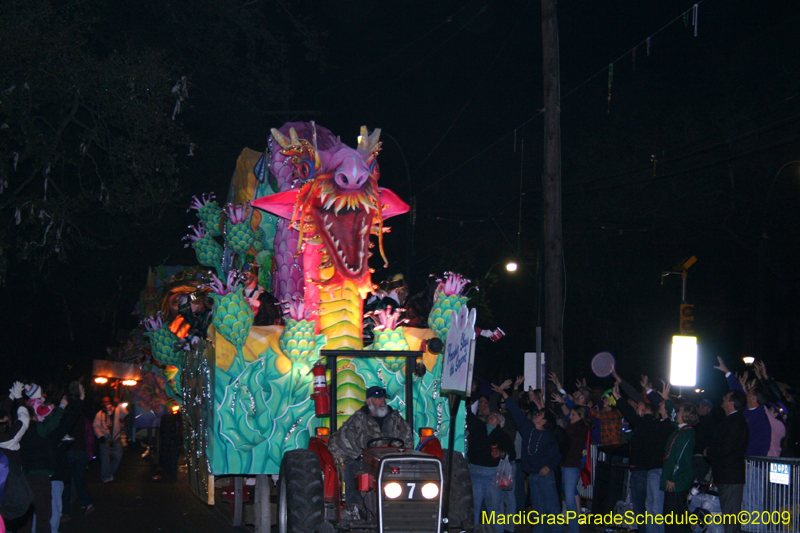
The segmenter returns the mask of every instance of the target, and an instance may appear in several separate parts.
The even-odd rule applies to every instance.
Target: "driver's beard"
[[[384,404],[385,405],[377,406],[369,403],[368,407],[369,411],[372,416],[380,418],[384,417],[388,414],[389,410],[388,406]]]

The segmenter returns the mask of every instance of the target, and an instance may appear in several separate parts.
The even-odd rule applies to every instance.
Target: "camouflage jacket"
[[[358,458],[362,451],[366,446],[369,440],[381,437],[395,437],[403,440],[407,448],[413,448],[413,432],[406,421],[399,412],[390,407],[389,412],[385,418],[382,432],[378,421],[370,414],[368,408],[364,406],[353,414],[329,439],[329,450],[340,463]],[[384,441],[381,445],[388,445]]]

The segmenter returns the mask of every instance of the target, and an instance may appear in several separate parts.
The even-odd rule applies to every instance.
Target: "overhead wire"
[[[545,109],[540,109],[530,117],[506,133],[464,162],[447,173],[428,183],[427,186],[416,192],[418,195],[425,192],[442,181],[453,175],[467,164],[479,157],[511,135],[516,131],[544,113]],[[558,102],[559,107],[563,100],[567,98],[595,78],[610,68],[607,65],[565,94],[560,96]],[[673,24],[683,18],[684,14],[692,9],[686,10],[656,31],[649,36],[651,38],[660,33]],[[622,59],[632,53],[633,47],[614,60],[612,64]],[[648,39],[644,39],[637,44],[634,48],[646,43]],[[696,5],[702,4],[706,0],[699,0]]]

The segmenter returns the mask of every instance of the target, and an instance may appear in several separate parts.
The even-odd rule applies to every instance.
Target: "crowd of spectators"
[[[126,404],[112,401],[110,397],[103,397],[99,411],[87,405],[84,386],[76,380],[67,386],[56,384],[44,388],[33,382],[25,384],[17,380],[10,389],[8,397],[0,401],[0,464],[4,479],[0,479],[1,498],[0,513],[0,533],[7,531],[46,533],[58,533],[61,524],[71,519],[74,509],[72,505],[73,494],[82,514],[89,515],[96,509],[88,488],[86,474],[89,461],[95,457],[95,450],[99,449],[103,482],[110,482],[122,456],[122,441],[125,431]]]
[[[578,488],[592,482],[589,459],[594,444],[610,463],[619,463],[629,470],[630,503],[637,514],[685,513],[692,486],[707,485],[716,489],[723,514],[763,510],[763,495],[759,484],[748,481],[746,457],[797,457],[800,452],[800,415],[797,392],[770,377],[762,360],[754,364],[752,373],[732,374],[720,357],[715,368],[723,374],[730,390],[717,402],[701,396],[691,399],[673,394],[668,383],[642,376],[632,384],[624,380],[616,370],[606,379],[607,387],[588,387],[585,379],[577,381],[573,392],[566,391],[555,374],[550,373],[546,390],[522,389],[524,377],[482,387],[478,379],[474,384],[467,416],[467,455],[473,484],[476,525],[484,511],[507,515],[530,509],[543,513],[562,513],[562,500],[567,511],[581,512],[582,504]],[[507,457],[517,466],[513,487],[501,487],[493,480],[501,459]],[[685,526],[648,523],[638,529],[647,533],[678,533]],[[498,532],[515,530],[513,524],[494,524]],[[577,519],[566,524],[568,533],[578,532]],[[562,526],[534,526],[534,531],[559,530]],[[725,525],[726,533],[740,532],[741,525]]]

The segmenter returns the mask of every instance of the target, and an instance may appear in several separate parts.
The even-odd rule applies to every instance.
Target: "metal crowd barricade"
[[[800,533],[800,459],[769,457],[746,457],[746,481],[742,509],[749,512],[751,519],[758,511],[760,523],[743,525],[742,530],[761,533]],[[782,523],[788,518],[789,524]]]

